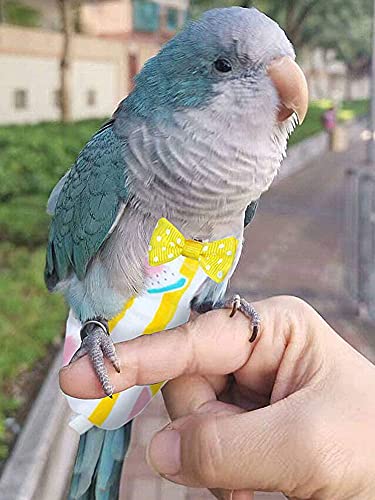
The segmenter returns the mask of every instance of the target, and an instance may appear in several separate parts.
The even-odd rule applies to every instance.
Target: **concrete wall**
[[[80,15],[81,24],[83,31],[93,34],[116,34],[122,32],[130,32],[132,29],[132,4],[131,0],[113,0],[103,3],[84,3],[81,8]]]
[[[0,31],[0,123],[34,123],[42,121],[59,119],[59,109],[56,102],[56,93],[59,88],[59,65],[62,49],[62,37],[60,33],[2,25]],[[103,39],[86,35],[75,35],[73,43],[73,57],[72,78],[73,92],[72,103],[74,120],[93,117],[105,117],[111,115],[120,100],[124,98],[131,88],[129,69],[129,54],[135,54],[138,72],[146,60],[157,53],[160,47],[160,42],[154,39],[124,40]],[[18,89],[26,91],[26,109],[15,109],[15,94]],[[89,92],[95,93],[95,103],[89,106],[88,97]]]
[[[120,33],[130,33],[133,29],[133,4],[132,0],[109,0],[105,2],[87,3],[82,4],[80,12],[80,20],[83,31],[92,34],[100,35],[103,34],[107,36]],[[175,8],[179,10],[179,24],[182,25],[189,5],[189,0],[153,0],[163,8]]]
[[[336,53],[332,50],[326,52],[320,49],[316,49],[312,51],[304,50],[300,55],[300,61],[306,75],[309,85],[310,97],[312,100],[316,99],[329,98],[338,101],[345,99],[360,99],[369,97],[369,77],[365,76],[361,78],[355,79],[348,77],[345,65],[344,63],[336,59]]]
[[[0,123],[21,123],[37,121],[45,121],[50,119],[54,120],[58,118],[59,110],[54,101],[54,92],[59,88],[58,77],[58,61],[47,58],[8,55],[0,54],[0,66],[1,70],[0,91]],[[18,90],[26,90],[26,97],[27,105],[26,109],[15,109],[15,92]],[[41,82],[39,75],[43,75],[43,82]]]

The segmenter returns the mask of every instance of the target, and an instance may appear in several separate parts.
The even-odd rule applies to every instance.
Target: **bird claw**
[[[236,294],[229,300],[224,303],[223,307],[232,309],[229,317],[233,317],[237,311],[242,312],[245,316],[251,320],[252,324],[252,332],[249,341],[251,343],[255,341],[257,337],[259,331],[260,321],[260,316],[252,305],[247,301]]]
[[[252,330],[251,335],[249,339],[250,342],[254,342],[259,332],[260,322],[260,316],[252,305],[244,299],[237,294],[230,299],[225,301],[220,301],[214,304],[207,302],[202,303],[198,304],[194,299],[191,304],[191,308],[195,311],[201,314],[209,311],[210,310],[226,308],[231,309],[230,317],[232,318],[236,313],[238,311],[242,312],[245,316],[251,320],[252,324]]]
[[[231,302],[232,310],[230,314],[230,317],[231,319],[240,308],[241,306],[241,297],[237,294],[235,295],[234,295],[230,302]]]
[[[117,372],[120,373],[120,363],[116,353],[114,344],[110,336],[103,331],[103,329],[97,328],[88,334],[82,341],[81,347],[78,350],[73,356],[70,363],[72,363],[87,354],[88,354],[95,372],[100,382],[104,392],[107,396],[112,398],[114,388],[111,382],[106,368],[104,362],[104,357],[108,359],[114,367]]]

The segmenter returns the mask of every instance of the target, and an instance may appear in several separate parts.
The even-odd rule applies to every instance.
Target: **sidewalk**
[[[346,168],[364,159],[365,145],[358,141],[344,154],[328,153],[314,161],[301,171],[281,181],[262,198],[258,212],[251,226],[246,232],[246,243],[239,267],[231,283],[231,290],[253,300],[279,294],[291,294],[300,296],[312,304],[339,333],[357,349],[374,362],[375,358],[375,342],[374,327],[356,318],[353,306],[345,290],[344,281],[344,254],[343,250],[344,220],[344,175]],[[125,489],[122,500],[206,500],[214,498],[203,490],[181,488],[157,477],[149,470],[144,458],[146,445],[153,433],[162,427],[168,421],[161,399],[157,397],[136,422],[132,450],[126,462]],[[279,494],[257,493],[256,500],[279,500],[284,497]]]

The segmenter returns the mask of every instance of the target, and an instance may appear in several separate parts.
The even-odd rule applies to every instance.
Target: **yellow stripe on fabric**
[[[164,382],[159,383],[153,384],[152,383],[149,387],[152,395],[153,397],[160,389],[164,384]]]
[[[106,397],[100,401],[96,407],[88,418],[89,421],[98,426],[102,425],[110,413],[115,403],[119,396],[119,393],[113,395],[112,399],[108,397]],[[109,331],[111,332],[115,327],[123,318],[127,312],[133,304],[135,300],[133,296],[131,299],[127,301],[122,311],[115,317],[108,322]]]
[[[186,258],[183,263],[180,269],[180,274],[187,278],[187,283],[182,289],[172,292],[166,292],[163,296],[158,309],[153,319],[146,328],[143,333],[148,334],[164,330],[165,328],[174,316],[178,307],[180,301],[184,293],[189,286],[199,267],[199,262],[188,258]],[[158,392],[164,383],[165,382],[151,384],[149,387],[153,396]]]
[[[164,330],[175,314],[180,300],[186,290],[189,286],[197,271],[200,263],[186,257],[180,269],[180,274],[187,279],[187,283],[182,289],[172,292],[165,292],[158,309],[154,316],[153,320],[147,326],[143,333],[148,334]],[[117,400],[120,393],[113,394],[113,398],[106,397],[101,400],[88,418],[94,425],[101,426],[109,415]],[[124,317],[126,313],[132,306],[136,297],[132,297],[125,305],[122,311],[116,317],[109,321],[109,331],[111,332],[115,327]],[[164,382],[150,385],[150,390],[153,396],[157,393]]]
[[[106,397],[100,401],[100,402],[88,418],[88,420],[94,424],[94,425],[98,426],[102,425],[110,413],[118,398],[121,393],[116,393],[118,394],[114,394],[112,398]]]
[[[133,305],[135,298],[136,297],[133,297],[127,301],[122,311],[108,322],[109,332],[113,331],[117,324],[122,320],[126,313],[129,308]]]

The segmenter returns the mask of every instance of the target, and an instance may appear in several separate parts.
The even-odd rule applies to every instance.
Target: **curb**
[[[58,388],[58,373],[62,363],[62,353],[60,352],[56,357],[45,381],[33,405],[25,425],[7,462],[3,473],[0,479],[0,500],[59,500],[65,498],[66,488],[70,477],[74,454],[78,441],[78,435],[67,424],[69,417],[71,413],[64,396]]]
[[[310,162],[328,150],[328,135],[323,131],[295,145],[288,149],[287,156],[281,166],[280,171],[272,186],[276,185],[281,180],[301,170]],[[343,125],[342,126],[346,131],[349,136],[349,141],[351,142],[357,138],[362,130],[365,128],[365,119],[361,118]]]

